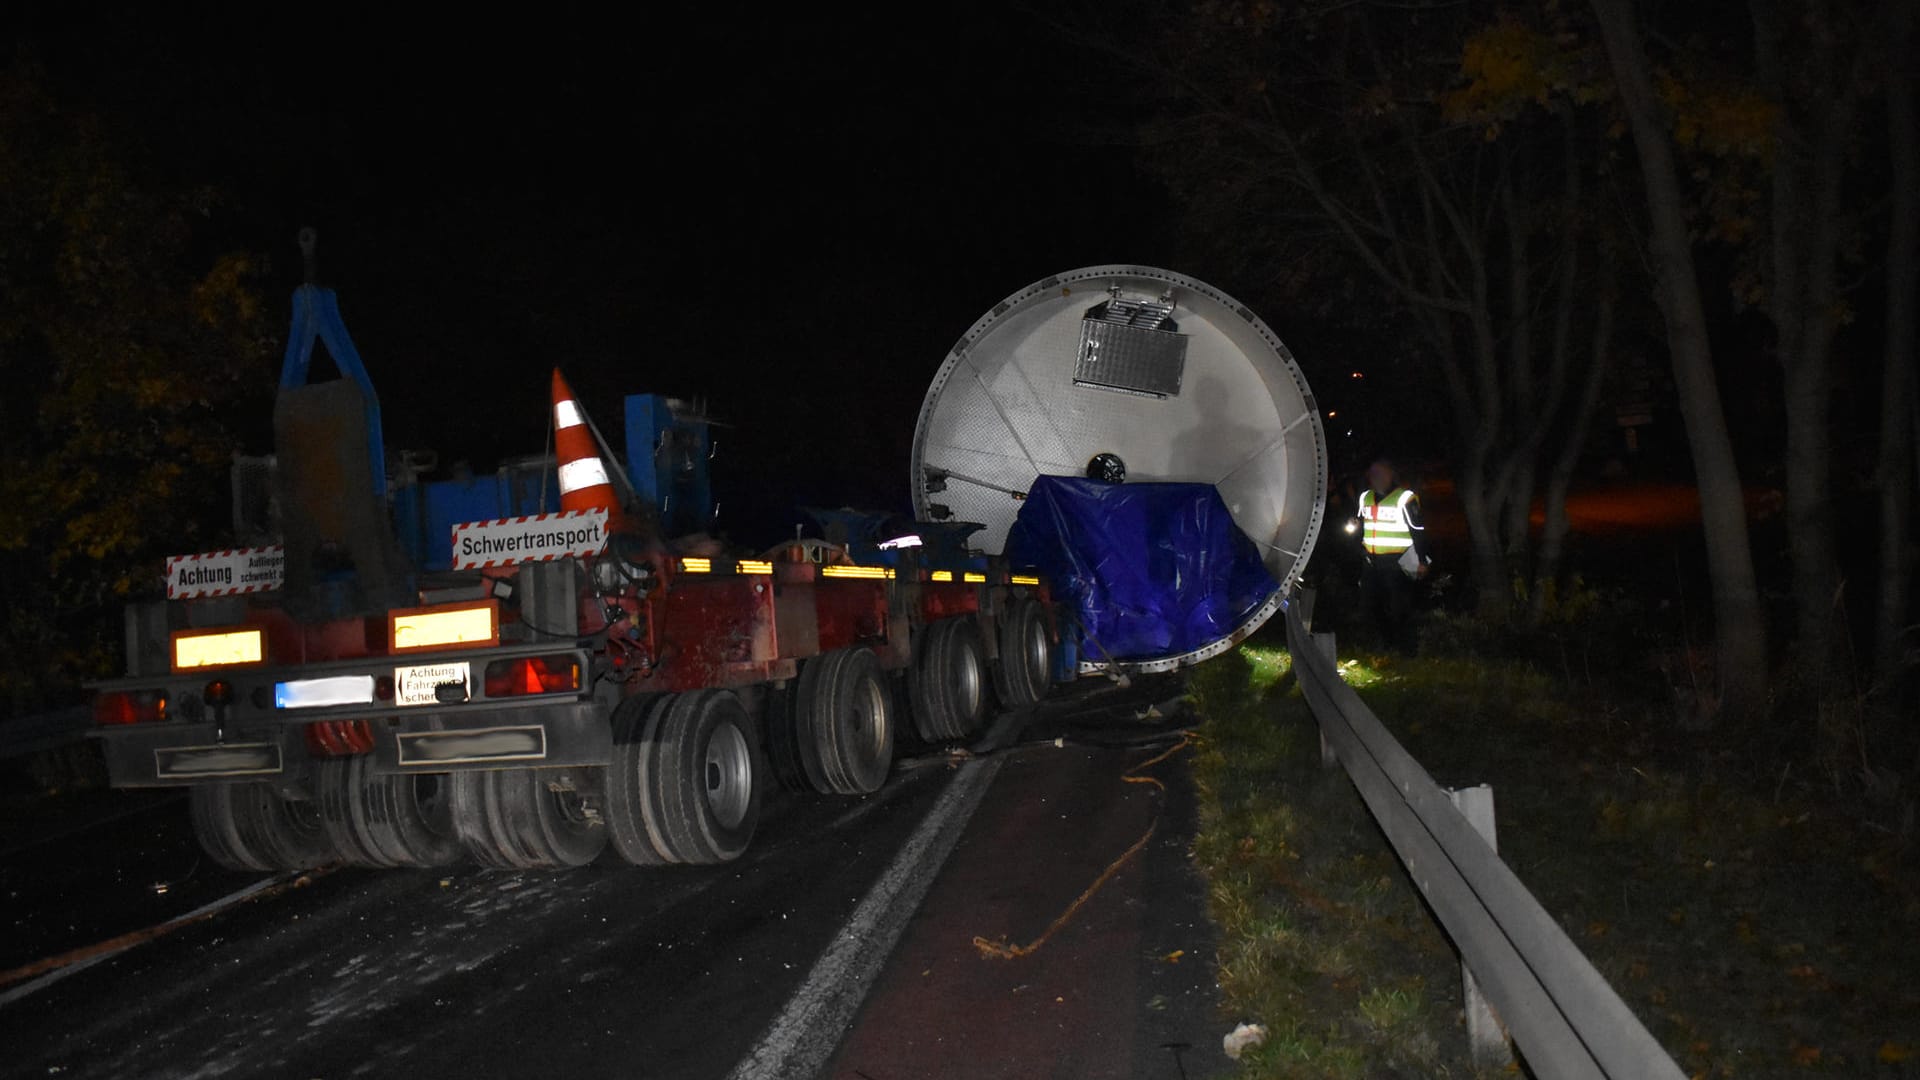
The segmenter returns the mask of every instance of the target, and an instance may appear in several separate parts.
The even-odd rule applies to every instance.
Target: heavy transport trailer
[[[301,287],[275,411],[276,457],[235,464],[235,533],[283,540],[276,548],[194,556],[167,570],[180,598],[128,609],[129,677],[98,687],[98,732],[116,786],[190,786],[195,832],[210,855],[228,866],[268,869],[339,859],[375,866],[439,865],[467,854],[489,866],[578,866],[610,844],[628,863],[726,862],[751,842],[766,784],[857,796],[884,783],[904,714],[929,743],[964,739],[982,727],[991,701],[1017,709],[1078,674],[1171,671],[1222,653],[1257,630],[1307,565],[1324,511],[1327,451],[1318,406],[1289,350],[1251,310],[1206,283],[1158,268],[1110,264],[1049,276],[1005,298],[961,336],[934,377],[917,422],[911,466],[916,547],[871,516],[816,514],[835,541],[797,540],[747,559],[637,537],[545,497],[585,462],[559,453],[562,427],[592,428],[554,394],[555,455],[510,463],[494,476],[423,482],[426,458],[384,456],[377,400],[328,290]],[[624,503],[671,535],[700,534],[711,520],[710,435],[701,410],[648,394],[626,399]],[[307,385],[314,339],[324,340],[343,378]]]
[[[755,560],[682,556],[664,585],[608,591],[593,584],[610,559],[538,561],[476,572],[467,589],[478,597],[353,618],[299,623],[268,594],[175,601],[198,626],[167,632],[170,668],[98,684],[94,707],[112,783],[118,787],[189,786],[194,830],[207,854],[226,866],[271,871],[339,860],[367,866],[437,866],[468,856],[487,866],[562,867],[589,863],[609,844],[629,864],[716,863],[739,857],[753,837],[766,784],[853,796],[878,790],[891,768],[902,701],[918,735],[933,744],[978,733],[994,700],[1013,708],[1040,700],[1051,682],[1056,631],[1045,585],[990,558],[933,568],[911,548],[863,565],[846,561],[846,548],[813,542],[784,545]],[[134,635],[155,623],[151,613],[128,618]]]
[[[872,793],[886,781],[903,715],[929,743],[965,739],[982,728],[993,700],[1012,708],[1037,702],[1053,680],[1058,626],[1042,580],[964,546],[972,526],[923,523],[924,539],[879,536],[880,515],[817,514],[844,542],[797,539],[748,559],[724,553],[710,539],[712,441],[703,409],[649,394],[626,398],[626,470],[555,371],[552,454],[508,463],[493,476],[424,481],[429,456],[385,453],[377,396],[330,291],[313,285],[311,234],[302,234],[310,281],[297,290],[274,416],[275,456],[235,460],[234,531],[265,546],[169,559],[167,598],[126,609],[128,676],[93,686],[97,737],[115,787],[187,786],[195,835],[209,856],[229,868],[295,869],[337,860],[377,867],[442,865],[463,857],[502,867],[577,867],[611,846],[629,864],[714,863],[736,859],[753,840],[767,784],[844,795]],[[314,344],[323,341],[341,378],[311,381]]]

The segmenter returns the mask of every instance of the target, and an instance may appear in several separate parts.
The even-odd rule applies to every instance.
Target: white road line
[[[140,936],[117,947],[62,966],[0,994],[0,1008],[26,997],[64,978],[119,955],[179,927],[217,913],[226,908],[245,901],[259,893],[297,878],[303,871],[289,871],[257,882],[152,928],[152,933],[134,932]]]
[[[805,981],[756,1046],[730,1073],[728,1080],[810,1080],[827,1064],[874,980],[1000,768],[1004,758],[996,756],[963,764],[957,775],[813,967]]]

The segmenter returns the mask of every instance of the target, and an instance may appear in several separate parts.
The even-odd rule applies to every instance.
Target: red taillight
[[[374,739],[370,723],[363,720],[345,721],[318,721],[306,725],[304,735],[309,750],[315,757],[341,757],[362,754],[372,750]]]
[[[98,694],[93,701],[93,711],[96,724],[107,726],[163,721],[167,719],[167,698],[164,690],[143,691],[112,691]]]
[[[224,680],[216,680],[206,685],[202,695],[204,703],[210,706],[224,706],[231,703],[234,691],[232,684]]]
[[[572,655],[557,655],[492,661],[484,671],[484,693],[490,698],[573,691],[580,688],[580,666]]]

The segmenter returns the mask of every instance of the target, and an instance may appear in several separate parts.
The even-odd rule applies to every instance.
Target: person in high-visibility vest
[[[1366,560],[1361,583],[1361,603],[1364,612],[1389,646],[1413,652],[1416,645],[1411,626],[1412,583],[1427,576],[1432,561],[1418,496],[1410,489],[1398,483],[1393,465],[1384,459],[1373,462],[1368,471],[1369,488],[1359,498],[1358,526]]]

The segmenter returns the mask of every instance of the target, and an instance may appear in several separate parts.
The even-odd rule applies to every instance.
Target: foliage
[[[1443,786],[1491,783],[1497,798],[1501,855],[1690,1076],[1915,1075],[1910,1017],[1920,1002],[1906,974],[1920,957],[1920,876],[1897,838],[1863,825],[1856,812],[1803,772],[1748,770],[1735,740],[1677,734],[1659,699],[1638,693],[1650,676],[1636,656],[1595,657],[1590,678],[1563,679],[1561,666],[1503,655],[1486,620],[1447,621],[1419,659],[1354,657],[1340,668],[1382,722]],[[1204,722],[1195,770],[1202,805],[1194,856],[1208,879],[1211,910],[1221,932],[1219,977],[1227,1016],[1268,1024],[1272,1036],[1241,1068],[1245,1076],[1467,1075],[1452,953],[1340,771],[1320,771],[1311,715],[1284,673],[1285,655],[1267,634],[1192,673],[1190,687]],[[1605,620],[1617,601],[1599,601],[1572,625]]]
[[[1556,577],[1557,541],[1542,545],[1548,563],[1532,567],[1530,512],[1542,480],[1581,451],[1611,344],[1611,267],[1618,259],[1617,220],[1591,192],[1606,185],[1612,162],[1596,102],[1603,98],[1598,52],[1558,6],[1524,19],[1485,4],[1415,5],[1404,11],[1334,0],[1276,3],[1211,0],[1185,12],[1157,9],[1117,21],[1130,35],[1111,48],[1152,78],[1160,95],[1141,133],[1149,164],[1170,188],[1192,244],[1254,283],[1263,304],[1361,323],[1397,366],[1382,372],[1369,354],[1369,401],[1341,414],[1396,413],[1408,420],[1373,425],[1358,452],[1430,459],[1449,453],[1472,545],[1471,586],[1489,609],[1507,604],[1507,568]],[[1448,403],[1452,428],[1435,440],[1419,429],[1437,397]],[[1393,402],[1370,391],[1398,388]]]
[[[0,377],[10,389],[0,407],[0,534],[0,650],[0,699],[16,710],[43,705],[49,692],[107,672],[118,651],[118,610],[125,600],[153,592],[161,556],[215,542],[234,439],[232,414],[265,415],[260,392],[275,343],[258,293],[265,266],[251,255],[206,250],[219,199],[211,189],[170,190],[145,183],[139,155],[98,120],[50,99],[33,71],[16,69],[0,77]]]

